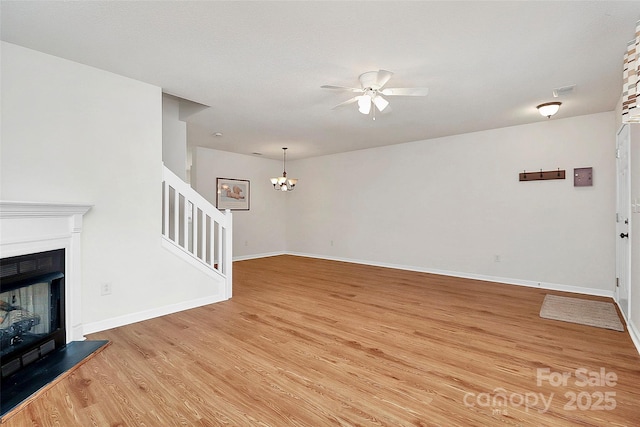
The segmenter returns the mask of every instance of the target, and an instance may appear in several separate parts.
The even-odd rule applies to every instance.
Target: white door
[[[623,125],[617,135],[617,150],[616,154],[617,160],[617,195],[616,218],[616,293],[615,291],[616,299],[626,319],[629,320],[630,288],[630,251],[629,226],[631,206],[630,199],[630,125]]]

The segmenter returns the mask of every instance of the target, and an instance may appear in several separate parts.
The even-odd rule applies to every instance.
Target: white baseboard
[[[345,262],[367,265],[389,268],[427,273],[492,282],[522,286],[580,294],[609,297],[614,298],[614,292],[597,289],[580,287],[546,282],[541,282],[484,275],[435,269],[404,265],[377,262],[337,257],[324,256],[313,254],[291,252],[287,254],[292,255]]]
[[[266,253],[256,254],[241,256],[233,257],[233,261],[241,261],[269,257],[283,255],[285,255],[290,254],[284,251],[279,251],[281,252],[276,252]]]
[[[83,334],[85,335],[110,329],[142,321],[206,305],[224,301],[225,299],[218,295],[214,295],[174,304],[173,304],[139,312],[129,314],[83,325]]]

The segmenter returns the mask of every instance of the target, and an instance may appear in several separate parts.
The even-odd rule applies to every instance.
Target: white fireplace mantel
[[[82,316],[81,267],[81,236],[83,216],[92,206],[84,204],[0,201],[0,257],[3,258],[65,248],[65,312],[66,342],[84,340]]]

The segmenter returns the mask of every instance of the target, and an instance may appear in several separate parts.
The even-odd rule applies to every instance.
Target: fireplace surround
[[[61,249],[64,250],[64,259],[65,343],[84,340],[82,324],[81,293],[81,236],[84,214],[89,211],[92,205],[53,203],[0,201],[0,258],[7,258]]]

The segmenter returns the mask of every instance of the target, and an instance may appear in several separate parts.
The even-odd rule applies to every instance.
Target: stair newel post
[[[222,273],[223,269],[222,260],[223,262],[223,228],[221,222],[216,222],[216,231],[215,235],[217,235],[216,244],[216,249],[215,253],[217,262],[217,266],[215,266],[216,270]]]
[[[233,251],[232,244],[232,231],[233,226],[232,215],[230,208],[225,210],[226,225],[222,236],[219,236],[223,239],[224,254],[223,258],[224,264],[223,273],[226,279],[226,298],[232,298],[232,261],[233,263],[232,255]]]

